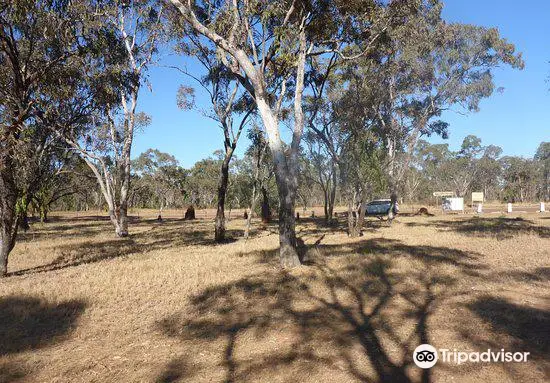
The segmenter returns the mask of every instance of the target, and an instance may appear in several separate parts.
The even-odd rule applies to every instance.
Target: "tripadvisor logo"
[[[438,353],[436,349],[432,346],[428,344],[422,344],[416,348],[413,354],[413,358],[414,362],[417,366],[421,368],[426,369],[433,367],[436,363],[438,359]]]
[[[416,365],[421,368],[426,369],[433,367],[439,359],[439,352],[444,363],[453,363],[459,365],[466,362],[471,362],[475,363],[480,362],[527,362],[529,352],[508,352],[503,349],[496,351],[489,349],[484,352],[467,352],[445,349],[439,349],[439,351],[434,347],[428,344],[422,344],[415,349],[413,355],[413,360]]]

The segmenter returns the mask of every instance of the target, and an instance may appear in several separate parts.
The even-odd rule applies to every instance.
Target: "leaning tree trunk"
[[[225,202],[228,182],[229,176],[229,159],[227,155],[222,164],[221,170],[218,183],[218,195],[217,210],[215,222],[215,242],[221,242],[225,240],[225,234],[226,230],[225,223]]]
[[[0,161],[0,190],[0,277],[7,276],[8,257],[15,244],[17,233],[18,221],[16,212],[17,192],[13,171],[13,167],[6,155],[2,161]]]

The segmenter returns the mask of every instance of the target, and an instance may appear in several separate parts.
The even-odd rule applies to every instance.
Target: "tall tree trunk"
[[[353,237],[357,237],[362,235],[362,229],[364,222],[365,214],[365,210],[363,204],[364,196],[361,194],[359,202],[357,199],[357,193],[355,190],[352,195],[352,198],[348,200],[348,232],[349,236]]]
[[[324,211],[325,219],[327,223],[330,221],[329,208],[329,194],[328,190],[324,189],[323,191],[324,201]]]
[[[115,228],[115,232],[116,236],[121,237],[128,237],[128,226],[127,205],[126,203],[122,206],[117,207],[113,201],[108,202],[109,210],[108,212],[110,220]]]
[[[387,217],[389,225],[390,223],[390,226],[392,222],[395,217],[397,200],[398,200],[397,190],[395,184],[394,184],[390,186],[390,206]]]
[[[257,199],[256,194],[256,183],[254,183],[253,186],[251,199],[250,206],[246,219],[246,224],[244,232],[244,238],[247,239],[249,238],[249,235],[251,224],[252,215],[254,214],[256,199]]]
[[[348,235],[352,237],[357,237],[359,234],[356,229],[356,219],[354,209],[353,207],[354,201],[350,200],[348,202],[348,214],[347,218],[348,228]]]
[[[119,224],[120,230],[116,233],[120,237],[127,237],[128,235],[128,205],[126,197],[121,203],[119,210]]]
[[[2,219],[2,224],[0,228],[0,277],[3,277],[7,275],[8,265],[8,259],[9,255],[15,244],[15,238],[17,233],[17,229],[9,219],[6,220]]]
[[[29,221],[28,216],[28,210],[29,202],[27,197],[28,193],[24,193],[18,200],[16,204],[16,211],[18,222],[18,227],[25,232],[30,229]]]
[[[0,249],[0,277],[6,276],[8,264],[8,257],[15,244],[17,232],[18,222],[16,211],[17,191],[13,171],[13,167],[8,153],[5,153],[0,160]]]
[[[300,262],[296,248],[295,221],[294,212],[296,189],[294,167],[297,167],[297,163],[291,157],[287,158],[283,149],[278,128],[278,123],[276,118],[268,104],[266,94],[256,95],[256,102],[266,130],[268,134],[268,139],[274,165],[275,175],[279,198],[279,228],[280,250],[280,261],[282,266],[290,268],[299,265]]]
[[[395,170],[395,157],[396,153],[395,146],[395,142],[392,138],[388,138],[386,142],[387,148],[387,153],[389,158],[388,171],[389,186],[390,196],[390,207],[387,214],[387,219],[389,224],[391,224],[394,218],[395,204],[397,200],[397,185],[399,180]],[[388,125],[392,126],[392,131],[394,125],[393,120],[390,120]]]
[[[271,220],[271,213],[267,191],[264,185],[261,188],[262,198],[261,213],[262,223],[269,223]]]
[[[327,223],[331,223],[334,213],[334,207],[336,194],[337,182],[337,177],[336,168],[335,170],[334,166],[331,173],[332,181],[330,185],[330,193],[328,197],[328,218]]]
[[[279,229],[280,251],[280,259],[281,265],[285,268],[289,268],[300,265],[300,261],[298,255],[296,247],[295,222],[294,212],[296,191],[297,187],[294,181],[296,176],[294,167],[297,167],[297,163],[291,158],[286,158],[279,134],[277,121],[264,96],[262,97],[256,97],[256,102],[267,132],[274,165],[275,175],[279,198]],[[264,205],[262,205],[262,214],[263,210]],[[265,188],[261,190],[264,192]]]
[[[280,201],[279,208],[279,230],[280,252],[280,260],[282,268],[291,268],[300,265],[300,260],[296,249],[295,218],[294,212],[295,202],[295,195],[293,195],[293,191],[283,187],[279,189],[279,197]]]
[[[30,227],[28,215],[28,210],[24,208],[19,212],[18,223],[19,228],[25,232],[30,229]]]
[[[294,211],[298,184],[299,150],[304,124],[304,117],[302,103],[304,85],[306,54],[307,47],[305,25],[307,18],[303,17],[299,34],[299,47],[296,70],[296,81],[294,93],[294,126],[291,146],[286,156],[280,135],[277,110],[271,108],[263,79],[257,77],[252,79],[257,107],[265,127],[272,156],[279,198],[279,228],[280,250],[280,261],[283,268],[290,268],[301,265],[296,246],[295,220]],[[248,67],[250,63],[236,57],[240,62]],[[254,69],[242,68],[250,74],[255,73]]]
[[[46,205],[46,204],[41,203],[40,206],[40,219],[41,223],[43,223],[47,222],[48,218],[48,208]]]
[[[218,185],[218,193],[217,210],[215,222],[215,241],[220,242],[224,241],[226,228],[225,225],[225,202],[228,182],[229,176],[229,162],[231,157],[226,154],[221,168]]]
[[[359,204],[358,210],[357,215],[358,213],[357,227],[357,231],[360,236],[362,235],[362,230],[364,223],[365,213],[366,209],[364,207],[363,203],[363,199],[362,199]]]
[[[108,213],[110,218],[111,222],[115,228],[115,234],[119,237],[123,237],[125,236],[123,232],[120,217],[120,210],[118,209],[115,210],[110,208]]]
[[[331,195],[330,193],[328,204],[328,211],[329,223],[331,222],[334,216],[334,210],[336,191],[336,186],[332,186]]]
[[[260,169],[264,151],[261,148],[260,151],[257,155],[255,171],[254,172],[254,176],[252,188],[252,193],[251,197],[250,206],[246,220],[246,224],[244,234],[244,238],[248,240],[250,230],[252,217],[255,210],[255,206],[257,198],[257,186],[259,181]]]
[[[128,111],[125,112],[127,121],[125,124],[125,137],[122,155],[122,173],[120,181],[121,187],[120,192],[119,207],[118,222],[120,230],[116,230],[119,237],[128,237],[128,199],[130,186],[131,172],[131,151],[133,140],[135,117],[135,110],[137,103],[137,93],[140,89],[137,85],[132,94],[132,107],[128,117]]]

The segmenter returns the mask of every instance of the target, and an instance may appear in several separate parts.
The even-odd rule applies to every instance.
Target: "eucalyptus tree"
[[[164,208],[173,206],[177,199],[184,194],[186,178],[186,173],[175,157],[167,153],[163,153],[156,149],[149,149],[133,161],[132,167],[140,179],[140,183],[149,189],[154,197],[154,201],[149,201],[156,203],[159,209],[159,216],[161,216]]]
[[[447,175],[449,182],[452,186],[457,196],[461,197],[465,197],[467,192],[471,190],[471,186],[475,179],[477,178],[479,169],[479,157],[485,149],[481,145],[481,141],[478,137],[471,135],[467,135],[463,140],[460,151],[451,154],[452,156],[443,167],[442,171]]]
[[[503,188],[502,195],[502,199],[509,202],[521,202],[534,201],[537,195],[537,169],[535,161],[526,158],[510,156],[505,156],[500,159],[502,170]]]
[[[305,85],[305,74],[311,57],[338,52],[341,58],[353,58],[365,55],[384,32],[392,18],[388,16],[395,8],[408,7],[409,1],[392,2],[388,5],[383,5],[376,1],[363,1],[340,3],[328,1],[236,1],[230,2],[169,0],[185,22],[199,34],[211,43],[215,44],[224,65],[240,82],[253,98],[265,128],[273,161],[279,197],[279,222],[280,258],[282,267],[292,267],[301,264],[297,253],[294,213],[298,175],[300,143],[304,126],[303,98]],[[281,137],[280,123],[282,107],[286,101],[291,102],[293,124],[290,144],[286,150]]]
[[[258,190],[262,195],[261,213],[262,221],[266,223],[270,220],[271,216],[267,192],[268,188],[268,183],[273,174],[270,159],[269,147],[264,133],[257,124],[254,124],[248,132],[248,139],[252,142],[246,153],[246,157],[251,158],[251,169],[250,173],[251,195],[247,211],[246,224],[244,232],[244,238],[248,240],[250,231],[251,223],[255,210],[257,200],[259,196]]]
[[[457,196],[466,196],[467,192],[480,191],[484,191],[484,199],[498,198],[498,181],[501,175],[501,168],[498,159],[502,152],[501,148],[491,145],[485,147],[481,145],[481,139],[473,135],[468,135],[463,140],[460,150],[453,154],[453,158],[448,161],[449,165],[447,168],[448,178]]]
[[[304,139],[306,149],[304,155],[304,165],[302,171],[303,177],[310,180],[314,183],[319,186],[322,191],[323,197],[324,214],[326,222],[329,223],[333,216],[337,185],[338,174],[337,169],[338,163],[332,159],[332,152],[327,148],[327,144],[320,140],[314,132],[310,131],[305,134]],[[305,187],[314,191],[307,182]],[[328,125],[323,125],[323,130],[328,129]],[[334,150],[338,151],[338,147]]]
[[[340,170],[340,183],[347,199],[348,215],[348,234],[353,237],[362,235],[362,229],[365,216],[365,210],[364,205],[368,200],[377,196],[387,187],[386,180],[383,173],[383,152],[378,144],[377,139],[370,130],[365,130],[357,129],[352,134],[348,134],[344,142],[339,166]]]
[[[483,191],[485,200],[498,200],[500,197],[500,192],[501,186],[499,182],[501,178],[502,169],[499,163],[499,159],[502,154],[502,150],[500,147],[493,145],[488,145],[484,150],[483,154],[478,161],[477,178],[472,182],[471,191]]]
[[[523,68],[522,56],[516,53],[514,45],[500,36],[497,29],[457,23],[447,23],[441,17],[442,2],[423,2],[418,12],[407,22],[389,29],[384,48],[379,50],[374,60],[360,60],[356,63],[350,63],[350,76],[360,76],[365,79],[362,100],[365,106],[364,113],[374,117],[375,127],[386,151],[386,173],[389,183],[389,191],[393,201],[397,200],[397,193],[405,175],[412,154],[419,139],[434,134],[446,137],[448,133],[448,124],[440,119],[444,111],[451,109],[464,113],[477,111],[481,100],[491,95],[495,87],[491,70],[501,65],[508,65],[514,68]],[[394,210],[390,209],[390,219]]]
[[[311,93],[306,97],[306,109],[308,133],[306,143],[310,150],[316,148],[317,154],[317,173],[324,195],[324,207],[325,218],[328,223],[333,216],[336,191],[338,186],[340,162],[342,157],[343,142],[346,138],[346,132],[341,129],[344,125],[341,116],[342,107],[348,108],[344,105],[342,94],[344,87],[342,76],[338,72],[338,67],[337,55],[331,55],[325,60],[318,60],[314,63],[318,69],[312,73],[317,76],[310,80]],[[321,175],[321,157],[330,159],[326,164],[325,176]]]
[[[0,277],[7,273],[8,256],[15,244],[17,230],[16,201],[20,197],[21,187],[17,181],[17,169],[27,166],[29,150],[22,150],[30,135],[46,128],[40,122],[41,116],[51,108],[51,101],[60,95],[58,91],[59,87],[73,80],[72,73],[72,63],[90,52],[91,44],[90,37],[96,27],[92,21],[93,17],[89,2],[79,1],[64,2],[60,1],[21,1],[1,0],[0,5],[0,196]]]
[[[30,204],[40,207],[42,221],[44,222],[47,215],[47,206],[68,193],[71,186],[59,182],[65,178],[64,173],[65,169],[72,161],[73,154],[64,142],[44,126],[44,122],[40,117],[27,124],[25,141],[19,146],[18,156],[25,158],[25,162],[19,164],[16,174],[16,182],[19,186],[19,196],[17,205],[20,227],[26,230],[29,228],[27,213]],[[40,111],[39,116],[44,115]]]
[[[41,165],[40,171],[41,179],[37,184],[37,190],[33,193],[31,203],[35,210],[39,212],[40,221],[44,223],[48,221],[48,214],[52,207],[60,200],[78,193],[86,193],[87,189],[90,185],[86,179],[86,175],[79,172],[79,168],[85,165],[80,157],[73,152],[62,147],[52,155],[47,156]]]
[[[213,206],[217,195],[218,178],[220,166],[222,159],[221,153],[213,153],[216,154],[220,154],[216,157],[209,157],[196,162],[189,171],[186,186],[186,190],[187,196],[190,202],[201,207],[209,208]]]
[[[175,68],[196,82],[209,96],[211,108],[203,113],[209,118],[214,120],[223,133],[223,142],[224,152],[218,179],[217,202],[217,209],[215,223],[215,242],[224,242],[226,229],[225,220],[225,205],[229,180],[229,169],[231,160],[242,132],[255,109],[254,103],[235,77],[224,65],[217,54],[215,45],[206,43],[197,32],[186,24],[175,22],[175,30],[179,33],[179,38],[175,48],[177,52],[196,59],[204,71],[204,75],[189,72],[185,69],[177,67]],[[194,106],[194,89],[187,86],[181,86],[178,92],[178,106],[185,109]]]
[[[543,201],[550,201],[550,142],[541,142],[535,154],[534,159],[539,165],[540,171],[540,175],[539,198]]]
[[[426,179],[428,186],[428,190],[430,193],[437,191],[444,191],[448,190],[448,184],[445,172],[445,164],[452,158],[452,154],[447,143],[443,144],[431,144],[425,140],[420,139],[417,144],[415,151],[416,161],[420,170]]]
[[[118,237],[128,236],[128,200],[131,176],[131,152],[135,131],[151,122],[150,118],[142,112],[137,112],[138,96],[143,83],[148,85],[146,74],[155,57],[160,43],[163,38],[163,11],[161,6],[148,0],[115,0],[104,3],[104,7],[96,10],[101,25],[105,32],[103,35],[101,57],[92,63],[90,78],[97,102],[101,107],[99,111],[91,115],[85,127],[77,125],[65,127],[63,137],[81,156],[94,173],[109,210],[109,216]],[[92,68],[94,63],[100,68]]]

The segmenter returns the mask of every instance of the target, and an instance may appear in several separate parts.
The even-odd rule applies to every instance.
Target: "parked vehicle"
[[[366,205],[365,210],[366,208],[365,215],[369,216],[381,216],[386,215],[389,213],[391,205],[391,199],[378,199],[370,202]],[[397,201],[395,203],[393,213],[398,214],[399,209]]]

